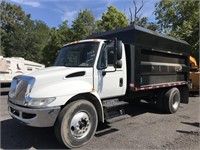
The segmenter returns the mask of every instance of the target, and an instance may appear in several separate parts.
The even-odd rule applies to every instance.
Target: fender
[[[86,93],[80,93],[71,97],[67,102],[65,105],[68,105],[70,103],[80,99],[85,99],[91,102],[95,107],[98,115],[99,121],[104,122],[104,115],[102,103],[98,93],[94,90],[91,91]]]
[[[103,123],[104,121],[104,114],[102,102],[99,95],[96,91],[94,91],[90,93],[95,97],[96,97],[96,103],[97,101],[95,108],[96,106],[97,112],[98,110],[98,115],[101,115],[100,118]]]

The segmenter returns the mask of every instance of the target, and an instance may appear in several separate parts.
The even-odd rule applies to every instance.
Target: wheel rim
[[[91,122],[87,113],[85,112],[79,112],[75,114],[72,119],[70,124],[70,128],[71,134],[72,134],[74,138],[80,139],[85,137],[89,132],[91,128]]]
[[[174,93],[172,98],[173,104],[172,105],[175,110],[178,109],[180,99],[179,101],[179,96],[176,92],[175,95]]]

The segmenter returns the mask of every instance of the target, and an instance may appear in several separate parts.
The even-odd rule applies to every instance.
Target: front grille
[[[25,101],[28,102],[26,101],[30,100],[29,94],[30,95],[32,89],[35,82],[35,78],[30,76],[20,75],[22,76],[17,76],[13,78],[10,89],[9,96],[9,101],[10,101],[15,104],[24,106],[25,105]]]
[[[22,100],[25,98],[25,94],[27,89],[28,83],[27,81],[22,80],[20,81],[19,82],[16,87],[15,98],[15,99]]]
[[[9,100],[14,103],[20,105],[24,105],[25,100],[25,96],[29,82],[26,80],[25,80],[18,78],[14,78],[11,84],[11,86],[9,94]]]

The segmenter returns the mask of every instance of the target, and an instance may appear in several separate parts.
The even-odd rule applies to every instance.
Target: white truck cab
[[[126,88],[126,68],[125,55],[123,52],[121,61],[123,61],[122,65],[119,69],[114,67],[114,42],[110,42],[103,40],[98,40],[86,40],[80,41],[63,46],[59,55],[57,58],[53,67],[49,67],[32,73],[27,76],[18,76],[14,78],[9,95],[11,96],[10,98],[16,94],[16,84],[20,81],[25,80],[29,89],[24,92],[27,96],[24,104],[31,107],[50,107],[61,106],[66,104],[68,100],[77,95],[83,93],[89,93],[93,95],[98,99],[107,98],[115,96],[120,96],[125,94]],[[46,100],[50,98],[50,101]]]

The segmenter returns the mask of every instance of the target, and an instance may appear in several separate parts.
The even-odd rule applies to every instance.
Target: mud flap
[[[183,103],[188,104],[189,102],[189,88],[186,84],[185,86],[182,86],[178,88],[180,92],[181,98],[181,103]]]

